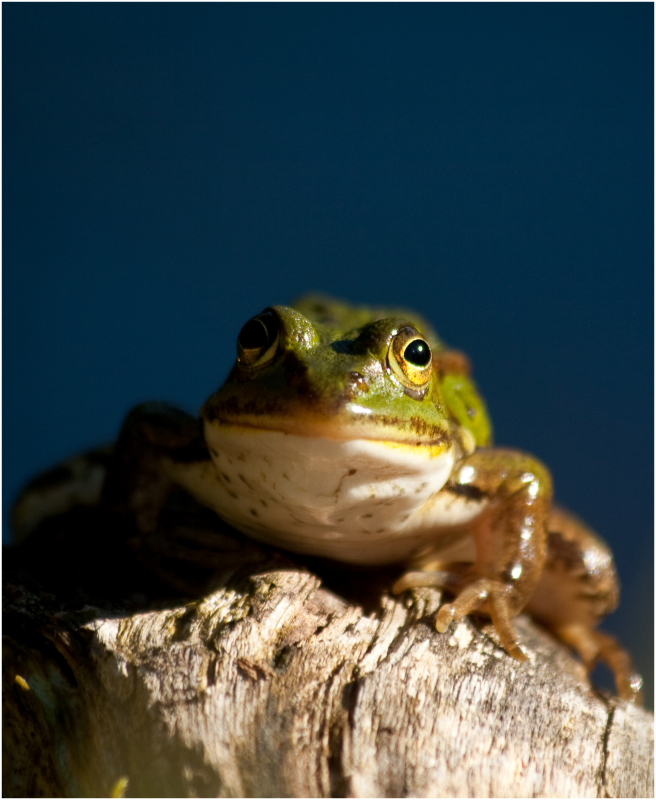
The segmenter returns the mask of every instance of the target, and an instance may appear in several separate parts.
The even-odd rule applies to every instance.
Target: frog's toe
[[[612,635],[581,625],[568,625],[555,630],[556,635],[572,648],[579,653],[587,669],[591,671],[598,662],[605,663],[613,673],[620,698],[638,705],[642,705],[642,689],[643,681],[640,675],[634,670],[631,658],[628,653]]]
[[[511,588],[506,584],[494,581],[491,586],[489,604],[491,609],[490,615],[496,631],[504,648],[512,657],[521,662],[528,660],[528,653],[519,641],[519,637],[512,622],[513,614],[511,610]]]
[[[518,642],[513,642],[508,644],[504,644],[504,648],[512,657],[518,661],[523,662],[528,660],[528,653],[525,647]]]
[[[643,682],[641,676],[634,671],[630,655],[613,636],[601,631],[593,630],[591,634],[597,643],[599,648],[598,660],[606,664],[610,668],[614,675],[619,695],[622,699],[642,705],[642,688]]]
[[[454,604],[445,604],[440,609],[437,615],[435,624],[436,630],[440,633],[446,632],[456,615],[456,609]]]
[[[407,572],[392,585],[392,593],[398,595],[409,589],[424,587],[436,588],[441,590],[450,589],[453,583],[453,577],[450,573],[442,571],[417,571],[413,572]]]
[[[634,672],[628,676],[627,681],[625,686],[620,687],[620,696],[624,699],[641,706],[643,702],[643,693],[642,695],[643,679],[639,674]]]
[[[480,579],[475,581],[461,591],[453,603],[443,605],[438,613],[436,621],[436,627],[439,632],[445,632],[452,621],[458,621],[479,608],[489,597],[490,581],[486,579]]]

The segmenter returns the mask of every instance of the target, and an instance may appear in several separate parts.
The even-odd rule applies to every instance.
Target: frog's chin
[[[206,434],[216,474],[212,490],[203,501],[238,529],[256,538],[296,552],[307,552],[356,563],[388,563],[402,558],[423,542],[433,529],[422,516],[426,506],[445,484],[453,468],[455,458],[453,448],[446,444],[421,447],[390,441],[303,436],[258,428],[220,425],[210,427]]]

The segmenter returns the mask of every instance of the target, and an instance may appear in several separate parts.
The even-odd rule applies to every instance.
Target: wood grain
[[[466,620],[440,635],[432,622],[441,598],[436,590],[422,589],[394,599],[367,573],[344,573],[336,565],[312,564],[312,570],[242,539],[228,537],[206,556],[206,569],[185,574],[178,584],[198,584],[184,595],[162,588],[161,575],[179,574],[177,558],[131,546],[109,558],[101,522],[90,517],[67,523],[7,557],[5,596],[3,784],[4,796],[107,796],[113,792],[129,796],[320,797],[653,797],[653,720],[648,712],[592,690],[579,663],[560,645],[526,617],[519,617],[518,628],[531,657],[524,665],[509,658],[484,620]],[[98,541],[98,549],[82,558],[80,542]],[[143,559],[158,566],[158,579],[142,568]],[[59,566],[53,569],[52,541],[58,542]]]

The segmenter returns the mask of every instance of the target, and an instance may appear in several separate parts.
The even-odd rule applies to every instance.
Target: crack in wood
[[[606,723],[602,737],[602,755],[600,767],[600,782],[599,780],[600,795],[606,798],[611,796],[608,792],[606,780],[606,770],[608,759],[608,746],[612,727],[615,714],[616,706],[614,702],[607,702],[608,712]]]

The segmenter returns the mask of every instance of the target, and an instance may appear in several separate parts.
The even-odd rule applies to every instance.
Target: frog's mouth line
[[[373,415],[364,418],[335,422],[328,419],[307,418],[261,419],[256,417],[237,421],[216,419],[205,422],[206,429],[218,430],[223,429],[238,431],[267,432],[338,441],[348,441],[358,439],[365,439],[393,447],[397,446],[437,448],[441,451],[446,450],[451,442],[447,429],[439,430],[434,426],[427,426],[423,420],[417,420],[419,424],[415,426],[397,418],[384,415]],[[414,436],[413,427],[420,428]],[[426,437],[426,428],[430,429],[430,435]],[[401,426],[405,424],[406,430]]]

